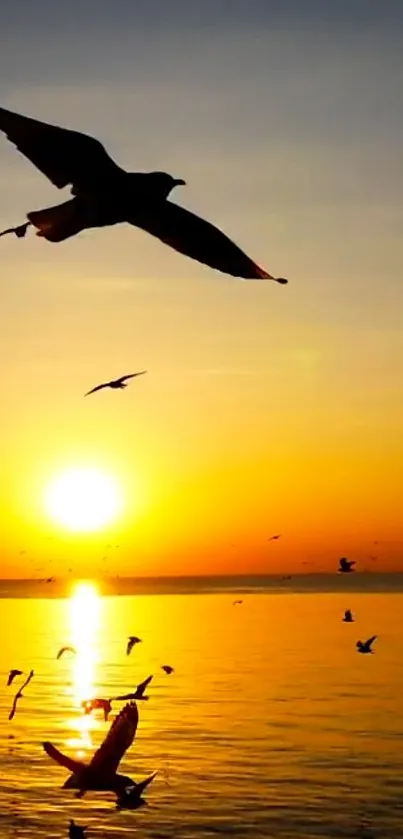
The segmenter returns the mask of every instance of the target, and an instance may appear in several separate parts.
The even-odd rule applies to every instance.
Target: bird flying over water
[[[23,691],[32,679],[35,671],[31,670],[26,680],[16,694],[14,698],[13,705],[9,715],[9,722],[13,719],[16,712],[19,699],[23,698]]]
[[[84,395],[86,396],[90,395],[100,390],[105,388],[118,389],[123,389],[127,387],[126,380],[145,374],[147,371],[144,370],[136,373],[124,375],[117,379],[98,385]]]
[[[88,790],[116,792],[118,800],[126,788],[140,789],[140,795],[147,781],[151,783],[152,777],[142,782],[138,785],[129,777],[118,773],[117,771],[122,758],[133,742],[136,734],[138,722],[138,710],[135,703],[128,703],[114,720],[108,733],[101,746],[96,752],[88,765],[67,756],[62,753],[49,742],[44,742],[43,747],[48,756],[72,773],[64,784],[62,789],[74,789],[78,790],[76,797],[82,798]]]
[[[37,235],[51,242],[61,242],[86,229],[126,222],[142,229],[177,251],[217,270],[240,278],[273,280],[282,284],[288,283],[286,279],[273,277],[253,261],[221,231],[209,222],[167,199],[173,188],[186,183],[164,172],[128,173],[116,164],[99,141],[85,134],[55,126],[0,108],[0,129],[25,157],[30,160],[59,190],[70,184],[73,198],[61,205],[27,213],[28,223],[3,232],[13,232],[21,239],[30,224],[37,228]]]
[[[242,605],[243,604],[243,600],[235,600],[232,605],[234,606],[238,605]]]
[[[114,701],[137,700],[147,700],[148,702],[149,696],[145,696],[145,691],[147,687],[150,683],[153,677],[151,674],[150,676],[137,686],[136,690],[132,693],[115,697],[114,696]]]
[[[157,773],[155,771],[153,774],[143,781],[133,787],[124,789],[122,793],[117,795],[116,808],[117,810],[126,809],[138,809],[147,803],[142,797],[142,794],[146,788],[154,779]]]
[[[11,669],[9,673],[7,682],[7,686],[9,686],[13,683],[14,679],[18,676],[23,675],[23,671],[21,671],[17,669]]]
[[[268,539],[269,543],[271,541],[278,540],[281,536],[281,534],[276,534],[272,536]]]
[[[174,672],[174,668],[172,666],[168,665],[165,665],[161,666],[161,668],[165,673],[169,675],[173,673]]]
[[[354,622],[354,618],[352,614],[351,610],[347,609],[344,614],[343,621],[344,622]]]
[[[338,569],[340,573],[346,573],[354,571],[353,567],[356,563],[356,561],[352,560],[354,561],[349,560],[345,557],[344,557],[339,560],[339,569]]]
[[[107,721],[110,713],[112,709],[112,700],[108,699],[99,698],[95,698],[90,700],[83,700],[81,703],[82,708],[83,708],[86,715],[90,714],[93,710],[100,709],[103,711],[105,721]]]
[[[377,637],[378,636],[374,635],[364,642],[360,641],[359,640],[356,645],[358,653],[368,654],[366,653],[371,653],[375,652],[370,648]]]
[[[86,839],[86,832],[89,828],[86,826],[80,826],[75,823],[72,819],[69,826],[69,839]]]
[[[70,652],[75,655],[76,654],[76,650],[74,647],[70,646],[63,646],[59,651],[57,655],[57,660],[59,660],[66,652]]]
[[[129,636],[127,645],[126,650],[126,654],[129,655],[136,644],[141,643],[141,639],[136,636]]]

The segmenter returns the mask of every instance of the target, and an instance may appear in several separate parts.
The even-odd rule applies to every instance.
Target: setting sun
[[[90,468],[72,468],[62,473],[49,484],[45,494],[45,504],[48,514],[55,522],[72,531],[93,531],[103,528],[116,518],[121,508],[120,492],[113,478],[98,470]]]

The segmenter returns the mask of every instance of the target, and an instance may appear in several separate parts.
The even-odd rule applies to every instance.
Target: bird
[[[112,709],[112,700],[108,699],[99,698],[95,698],[90,700],[85,700],[81,702],[81,706],[82,706],[86,715],[90,714],[94,710],[99,709],[103,710],[104,716],[106,722],[110,713]]]
[[[118,389],[123,389],[127,387],[127,384],[125,380],[129,379],[145,374],[147,371],[144,370],[136,373],[124,375],[117,379],[104,383],[98,385],[86,393],[85,396],[90,395],[100,390],[105,388]]]
[[[377,637],[378,636],[374,635],[364,642],[360,641],[359,640],[356,645],[358,653],[368,654],[366,653],[371,653],[375,652],[370,648]]]
[[[0,129],[24,156],[60,190],[70,184],[73,198],[56,206],[27,213],[28,224],[8,229],[20,238],[25,236],[28,226],[33,225],[37,230],[37,235],[51,242],[61,242],[88,228],[103,227],[126,222],[151,234],[176,251],[224,273],[246,279],[272,280],[284,285],[288,282],[285,278],[272,276],[252,260],[217,227],[186,209],[166,199],[174,188],[185,184],[184,180],[163,172],[129,173],[116,164],[99,141],[89,135],[49,124],[0,107]]]
[[[129,636],[127,645],[126,650],[126,654],[129,655],[136,644],[141,643],[141,639],[136,636]]]
[[[70,646],[63,646],[58,652],[57,656],[57,660],[59,660],[66,652],[70,652],[75,655],[76,654],[76,650],[74,647]]]
[[[75,823],[74,820],[70,820],[69,831],[69,839],[86,839],[86,832],[89,828],[86,826],[80,826]]]
[[[238,605],[242,605],[243,604],[243,600],[235,600],[232,605],[234,606]]]
[[[353,567],[356,563],[356,561],[351,561],[344,557],[339,560],[339,569],[338,569],[340,573],[346,573],[354,571]]]
[[[271,541],[278,540],[281,536],[281,534],[276,534],[272,536],[268,539],[269,543]]]
[[[174,672],[174,668],[169,665],[164,665],[160,667],[165,673],[169,675],[173,673]]]
[[[354,618],[350,609],[346,609],[344,614],[343,621],[344,622],[349,622],[347,623],[354,622]]]
[[[34,672],[35,671],[31,670],[26,680],[16,694],[14,698],[13,705],[9,715],[9,722],[13,719],[17,709],[17,705],[20,698],[23,698],[23,690],[29,683],[34,676]]]
[[[136,690],[132,693],[115,697],[114,696],[114,701],[137,700],[144,700],[148,701],[150,697],[145,695],[145,691],[147,687],[150,683],[153,677],[151,674],[150,676],[137,686]]]
[[[142,806],[146,805],[148,803],[142,798],[142,794],[148,785],[153,781],[156,776],[157,772],[155,772],[145,780],[132,787],[124,789],[122,793],[117,795],[116,806],[116,810],[127,809],[138,809]]]
[[[125,753],[131,746],[136,734],[138,722],[138,711],[136,703],[132,702],[127,704],[113,721],[108,734],[88,765],[67,756],[60,752],[57,748],[47,741],[42,744],[47,755],[72,773],[63,785],[63,789],[77,789],[76,797],[81,798],[90,790],[101,791],[113,791],[119,800],[125,789],[140,786],[142,791],[153,778],[153,775],[138,785],[129,777],[116,772]]]
[[[16,669],[11,669],[9,673],[7,682],[7,686],[9,686],[13,683],[14,679],[18,676],[23,675],[23,671]]]

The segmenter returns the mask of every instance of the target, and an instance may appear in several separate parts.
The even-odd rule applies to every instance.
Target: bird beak
[[[175,186],[186,185],[186,182],[182,179],[175,179],[174,184]]]

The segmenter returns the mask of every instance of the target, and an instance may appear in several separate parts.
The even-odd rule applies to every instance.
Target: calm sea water
[[[5,598],[0,601],[2,620],[0,711],[0,836],[66,837],[69,818],[90,826],[89,836],[197,839],[222,835],[253,838],[376,837],[399,839],[403,834],[403,594],[383,591],[360,591],[355,581],[351,591],[270,591],[247,589],[242,605],[233,607],[233,590],[206,593],[98,597],[94,588],[79,585],[68,598]],[[116,812],[112,795],[91,792],[82,802],[60,788],[68,773],[48,759],[40,744],[46,738],[72,756],[90,757],[110,726],[101,719],[82,716],[79,706],[80,699],[128,691],[152,672],[149,703],[139,703],[140,719],[136,741],[122,762],[122,771],[139,781],[155,769],[159,774],[146,795],[150,806],[136,812]],[[9,668],[35,669],[35,678],[27,688],[13,722],[7,720],[15,689],[4,686]],[[355,650],[355,640],[377,633],[374,656],[359,656]],[[128,658],[125,653],[126,636],[137,633],[143,640]],[[56,660],[57,651],[63,644],[74,644],[78,656]],[[342,624],[343,609],[350,607],[357,616],[354,625]],[[166,663],[176,667],[173,676],[166,676],[159,668]]]

